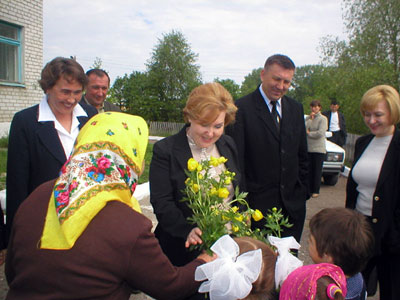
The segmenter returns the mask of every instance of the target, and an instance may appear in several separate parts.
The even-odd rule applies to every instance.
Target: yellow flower
[[[210,158],[210,164],[215,167],[216,167],[220,164],[217,158],[216,158],[212,156]]]
[[[277,208],[275,207],[273,207],[272,210],[272,212],[277,212]]]
[[[192,187],[194,192],[197,193],[199,190],[199,185],[197,184],[193,184],[193,186]]]
[[[190,180],[191,182],[190,178],[187,178],[185,181],[185,185],[190,185]]]
[[[227,159],[224,157],[222,156],[218,158],[218,162],[221,164],[227,162]]]
[[[252,215],[253,219],[256,221],[260,221],[264,217],[261,211],[257,209],[256,209]]]
[[[228,185],[231,183],[231,178],[229,177],[228,176],[225,180],[225,184]]]
[[[224,221],[228,221],[229,219],[226,215],[222,215],[222,218]]]
[[[210,195],[216,195],[217,193],[217,191],[215,187],[212,187],[210,190]]]
[[[219,188],[218,191],[218,195],[219,197],[224,199],[228,197],[229,196],[229,192],[228,189],[224,187],[225,188]]]
[[[200,163],[197,167],[197,171],[199,172],[202,171],[202,167]]]
[[[234,206],[231,208],[234,213],[235,213],[240,209],[236,206]]]
[[[240,214],[236,216],[235,215],[235,219],[240,222],[244,221],[243,220],[243,215]]]
[[[188,170],[191,171],[191,172],[196,170],[198,166],[198,162],[193,158],[190,158],[188,161],[187,166],[188,164]]]
[[[234,225],[232,225],[232,229],[234,233],[235,232],[239,231],[239,227]]]
[[[200,180],[203,179],[204,176],[201,174],[199,174],[198,177]]]

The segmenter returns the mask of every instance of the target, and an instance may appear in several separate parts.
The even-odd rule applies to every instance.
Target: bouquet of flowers
[[[189,222],[195,225],[201,229],[203,243],[192,247],[202,250],[209,250],[213,243],[226,234],[230,234],[237,237],[244,236],[252,237],[267,243],[266,235],[271,235],[280,237],[284,227],[292,227],[287,218],[284,218],[281,209],[272,208],[265,217],[258,209],[251,209],[245,199],[247,193],[240,192],[237,186],[234,197],[228,202],[224,201],[229,195],[228,187],[234,179],[236,173],[225,170],[218,175],[212,177],[211,170],[226,162],[227,158],[221,157],[218,158],[212,157],[208,160],[203,160],[199,162],[192,158],[188,159],[186,174],[188,178],[185,182],[184,201],[188,201],[188,205],[193,212],[192,216],[188,218]],[[261,230],[259,229],[251,230],[251,221],[257,222],[265,218],[265,229]]]

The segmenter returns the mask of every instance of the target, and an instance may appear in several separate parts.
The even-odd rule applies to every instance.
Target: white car
[[[329,185],[334,185],[337,183],[340,173],[344,171],[345,166],[344,161],[345,163],[345,150],[341,147],[332,142],[326,140],[326,155],[325,159],[323,163],[322,175],[324,184]],[[327,131],[325,136],[330,137],[332,133]]]

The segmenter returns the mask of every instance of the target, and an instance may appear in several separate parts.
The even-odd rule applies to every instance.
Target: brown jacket
[[[203,261],[198,259],[181,268],[174,267],[162,252],[157,240],[151,231],[152,224],[146,217],[134,211],[124,204],[116,201],[109,202],[91,222],[87,228],[70,250],[47,250],[39,249],[38,245],[42,232],[49,199],[54,184],[54,180],[45,183],[38,187],[21,205],[15,217],[7,257],[5,271],[10,289],[6,299],[128,299],[132,289],[138,289],[157,299],[181,299],[195,292],[200,284],[194,281],[194,271]]]

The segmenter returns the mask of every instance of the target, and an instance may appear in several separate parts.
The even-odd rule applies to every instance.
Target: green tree
[[[353,60],[358,62],[363,65],[367,64],[369,65],[377,62],[381,63],[387,61],[392,65],[394,73],[392,81],[398,87],[400,87],[400,0],[343,0],[344,6],[346,11],[344,15],[345,23],[349,33],[350,47]]]
[[[90,67],[90,69],[102,69],[102,62],[101,58],[97,57],[96,57],[93,63]]]
[[[153,49],[152,55],[147,64],[148,70],[148,76],[153,88],[152,87],[151,95],[156,98],[151,100],[152,105],[156,101],[158,104],[151,109],[159,110],[158,121],[182,121],[182,110],[185,104],[187,98],[192,89],[201,84],[201,77],[198,65],[195,64],[198,57],[191,49],[183,34],[174,30],[170,33],[163,35],[163,38],[158,40],[158,44]]]
[[[247,75],[246,75],[244,80],[242,83],[240,90],[240,96],[242,97],[254,91],[261,83],[260,73],[263,68],[257,68],[259,69],[254,69]]]
[[[230,79],[223,79],[215,78],[214,81],[219,83],[227,89],[232,96],[234,100],[238,99],[240,96],[240,86],[237,84],[236,84],[234,80]]]

